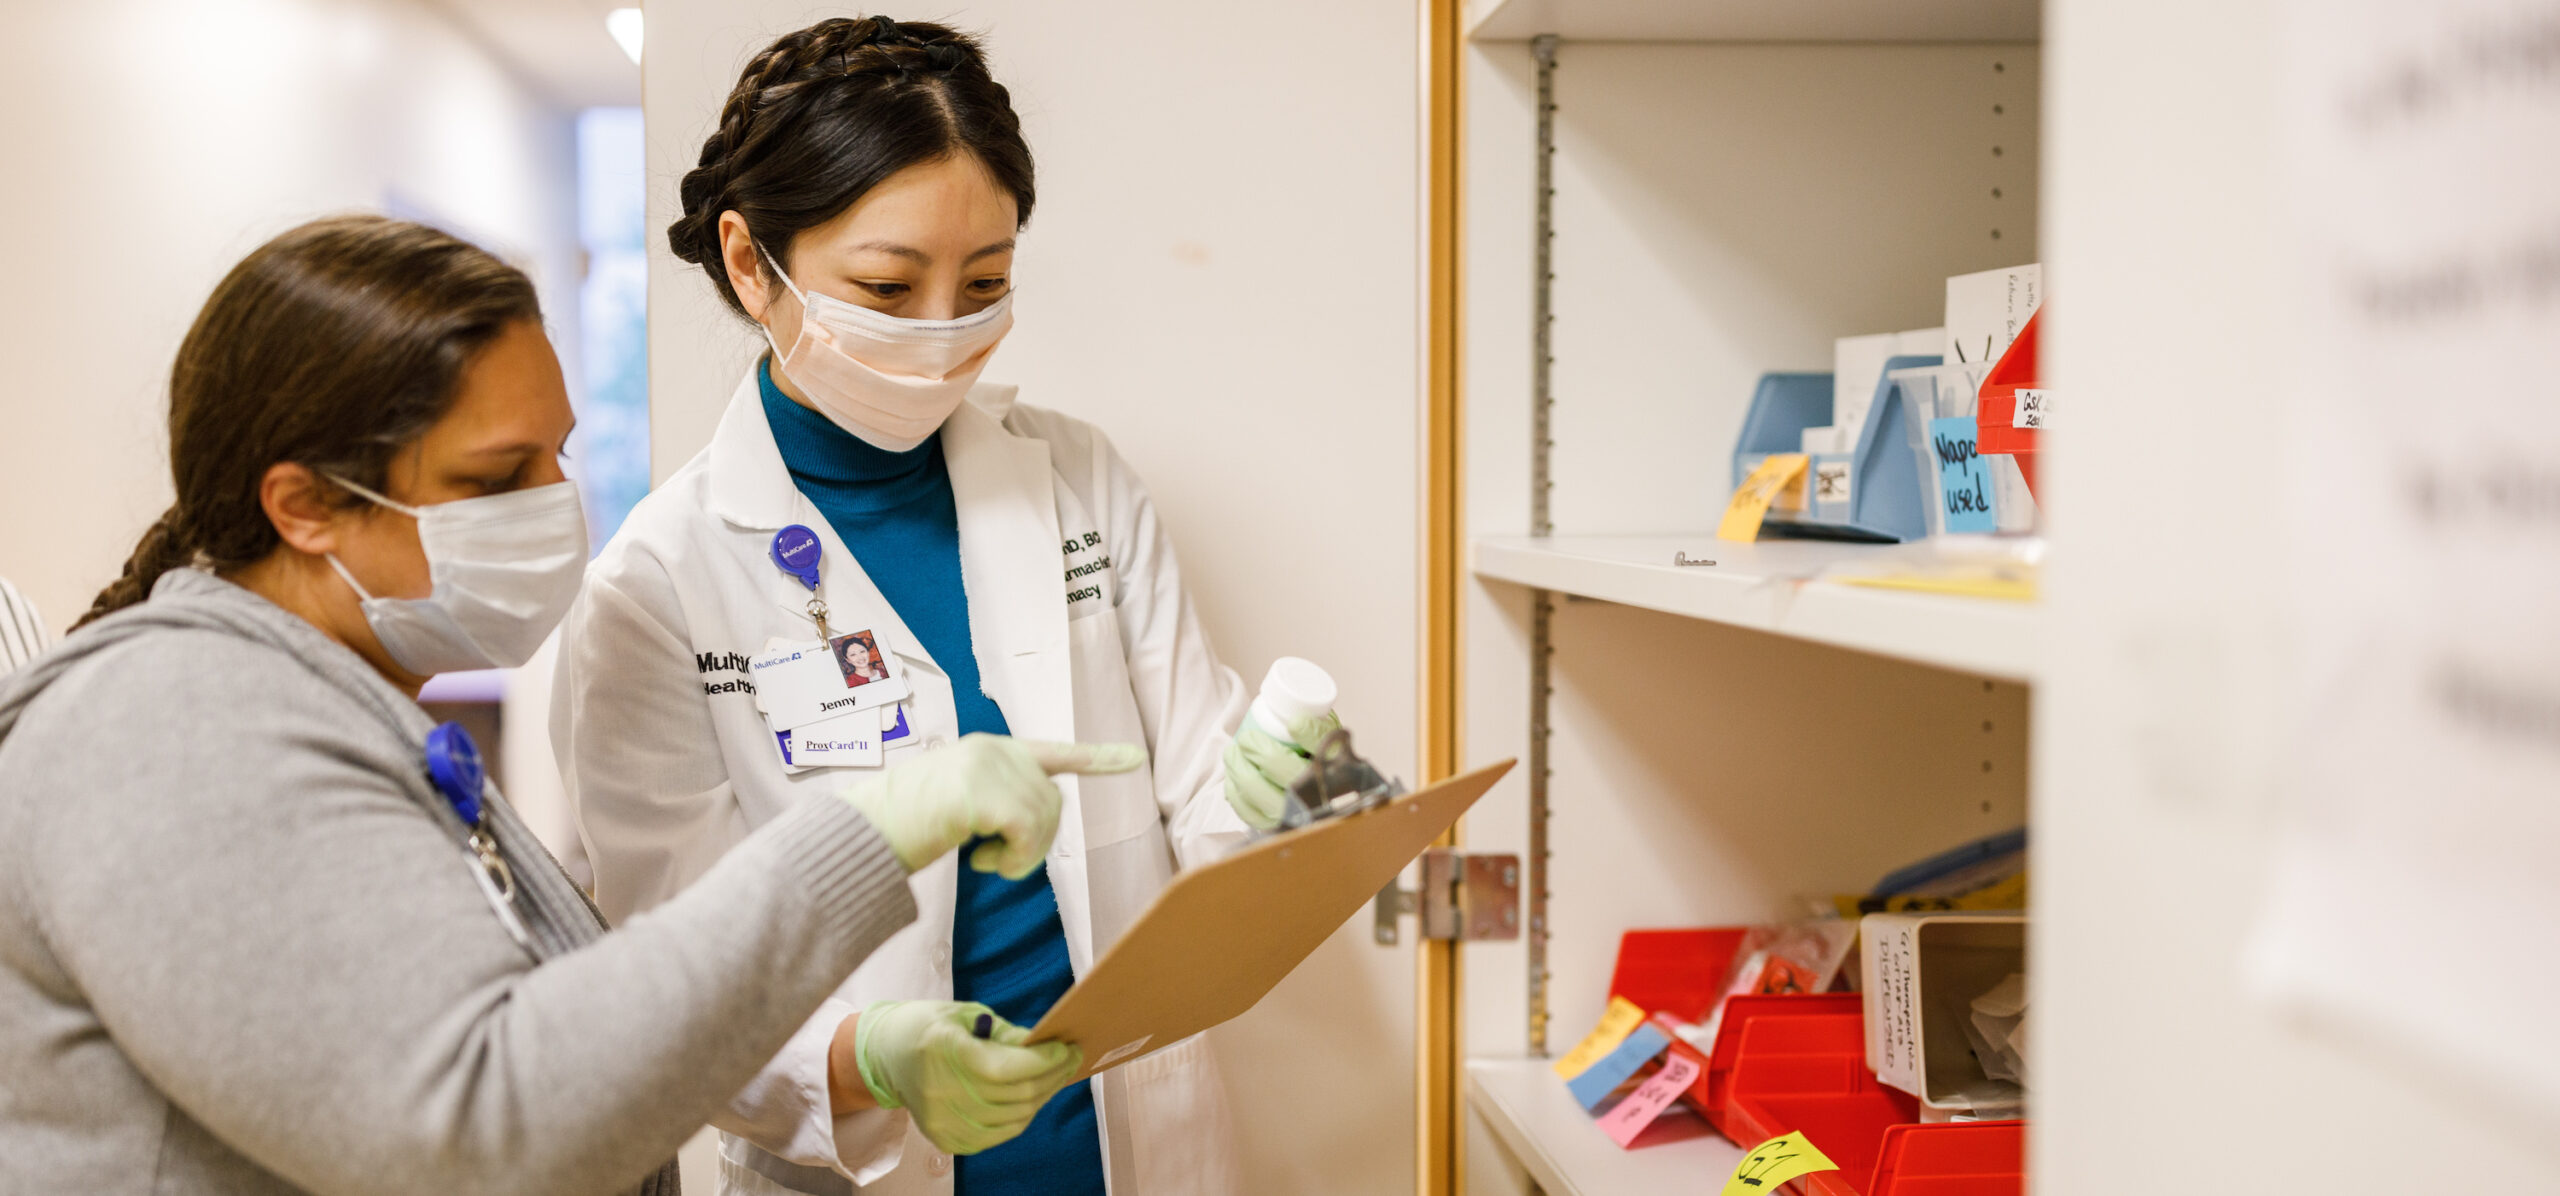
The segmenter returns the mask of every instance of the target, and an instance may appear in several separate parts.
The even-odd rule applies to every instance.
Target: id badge
[[[879,766],[883,755],[880,710],[874,709],[838,716],[779,733],[786,764],[808,767]]]
[[[850,632],[824,644],[813,641],[770,648],[749,661],[758,706],[776,731],[797,730],[814,723],[877,708],[906,698],[911,691],[893,654],[883,652],[873,631]],[[876,715],[869,726],[876,741],[878,722]]]

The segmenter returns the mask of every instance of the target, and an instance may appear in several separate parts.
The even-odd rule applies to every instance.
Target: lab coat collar
[[[710,447],[709,504],[714,513],[730,523],[750,530],[775,531],[799,518],[800,498],[766,417],[756,367],[749,366],[714,432]],[[964,413],[983,415],[997,435],[1005,435],[1000,423],[1014,407],[1019,387],[1006,384],[980,383],[972,387],[967,401],[943,427],[947,440]],[[957,449],[947,443],[946,450],[956,455]],[[955,463],[955,491],[959,471]]]

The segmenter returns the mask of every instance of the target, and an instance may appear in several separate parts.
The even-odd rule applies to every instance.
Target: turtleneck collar
[[[896,453],[868,443],[784,394],[773,380],[769,356],[758,365],[758,383],[767,420],[793,481],[805,492],[853,510],[876,511],[898,507],[947,484],[948,474],[939,430],[916,448]]]

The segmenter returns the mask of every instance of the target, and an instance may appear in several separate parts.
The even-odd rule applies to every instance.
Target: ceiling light
[[[643,11],[635,6],[613,9],[606,15],[605,22],[608,33],[635,65],[641,62],[643,39]]]

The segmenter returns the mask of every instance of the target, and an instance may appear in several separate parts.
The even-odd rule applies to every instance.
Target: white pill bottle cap
[[[1323,668],[1304,658],[1284,657],[1273,662],[1247,715],[1266,733],[1283,742],[1292,742],[1290,725],[1330,713],[1339,695],[1335,681]],[[1301,750],[1311,750],[1317,745],[1299,744]]]

